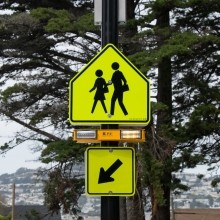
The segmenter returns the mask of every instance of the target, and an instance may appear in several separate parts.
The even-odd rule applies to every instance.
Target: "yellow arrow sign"
[[[133,148],[127,147],[88,147],[85,154],[86,170],[86,191],[87,195],[96,196],[130,196],[134,195],[135,191],[135,152]]]
[[[150,107],[149,80],[124,56],[113,44],[108,44],[70,81],[69,98],[69,119],[72,124],[147,124],[150,120]]]

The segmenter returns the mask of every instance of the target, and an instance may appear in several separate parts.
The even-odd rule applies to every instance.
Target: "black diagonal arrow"
[[[113,182],[114,180],[115,179],[110,176],[122,165],[122,162],[118,159],[105,171],[103,167],[100,168],[100,170],[98,184],[110,182]]]

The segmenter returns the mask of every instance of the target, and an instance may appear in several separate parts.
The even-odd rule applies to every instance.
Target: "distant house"
[[[60,212],[51,214],[48,210],[46,206],[40,205],[16,205],[15,208],[15,219],[13,220],[28,220],[32,219],[37,220],[61,220],[61,216]],[[0,215],[7,216],[12,211],[11,207],[1,207],[1,210]]]
[[[172,220],[200,220],[204,219],[211,220],[219,220],[220,218],[220,209],[175,209],[174,212],[174,218],[173,216]]]

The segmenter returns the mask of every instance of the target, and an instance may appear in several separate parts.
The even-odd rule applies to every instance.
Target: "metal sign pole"
[[[102,34],[102,46],[103,48],[106,44],[111,43],[115,45],[117,48],[118,44],[118,0],[102,0],[102,24],[101,28]]]
[[[101,39],[102,37],[102,47],[109,43],[110,43],[114,44],[117,48],[118,40],[118,0],[102,0],[102,23],[101,28],[102,34]],[[120,218],[119,205],[119,197],[117,196],[102,196],[101,199],[101,220],[119,220]],[[102,124],[101,127],[103,129],[117,129],[118,125],[117,124],[107,125]],[[102,142],[102,146],[117,146],[119,142]]]

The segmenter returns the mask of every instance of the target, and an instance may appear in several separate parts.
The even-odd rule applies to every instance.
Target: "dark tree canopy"
[[[93,24],[93,18],[91,13],[87,7],[73,6],[67,10],[62,9],[66,6],[61,4],[60,8],[52,8],[55,2],[42,1],[42,5],[35,5],[35,1],[31,1],[27,6],[27,11],[31,9],[30,13],[23,11],[16,12],[10,15],[5,15],[1,16],[1,59],[3,64],[0,71],[1,81],[2,86],[8,87],[1,92],[1,113],[13,120],[23,125],[29,130],[35,132],[33,139],[59,140],[63,134],[62,130],[70,126],[67,121],[68,117],[67,112],[68,80],[75,75],[78,69],[92,58],[96,52],[100,42],[99,31]],[[61,132],[61,135],[53,135],[46,132],[43,127],[54,126]],[[50,3],[53,4],[48,8],[44,5]],[[7,83],[9,78],[13,83],[13,85]],[[88,32],[90,28],[93,32]],[[67,49],[71,46],[71,50]]]

